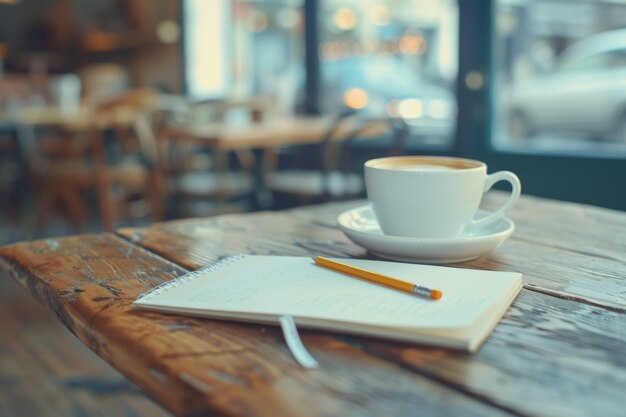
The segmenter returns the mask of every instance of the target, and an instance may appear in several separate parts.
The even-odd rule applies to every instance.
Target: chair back
[[[321,170],[324,178],[324,199],[329,201],[332,197],[331,188],[332,175],[339,173],[347,178],[352,172],[352,147],[355,140],[372,139],[380,138],[385,133],[391,133],[392,139],[392,144],[387,153],[388,156],[400,155],[404,153],[406,142],[409,132],[408,126],[402,118],[366,118],[353,109],[344,109],[335,117],[319,149]]]

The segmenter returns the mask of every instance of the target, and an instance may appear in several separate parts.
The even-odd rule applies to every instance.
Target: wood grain
[[[619,259],[618,255],[599,256],[605,249],[607,253],[626,253],[626,214],[609,210],[564,203],[563,214],[558,215],[558,205],[543,199],[524,196],[509,216],[516,222],[516,229],[511,239],[491,253],[477,260],[454,265],[458,267],[523,272],[525,288],[567,299],[571,299],[620,311],[626,311],[626,282],[623,278],[626,262]],[[336,217],[343,211],[366,203],[360,201],[315,206],[277,213],[260,213],[161,223],[147,229],[120,229],[121,235],[185,267],[194,269],[227,255],[238,252],[268,254],[305,255],[325,254],[333,256],[362,257],[368,256],[364,249],[354,244],[336,228]],[[503,200],[506,194],[490,193],[484,204],[486,208],[496,208]],[[599,224],[610,224],[606,231]]]
[[[118,234],[124,238],[189,269],[196,269],[227,256],[239,253],[250,253],[270,255],[310,256],[314,254],[322,254],[330,256],[347,256],[362,257],[366,255],[366,251],[348,240],[345,236],[334,227],[329,227],[323,224],[301,221],[301,217],[292,216],[291,213],[300,214],[300,210],[282,213],[264,212],[247,215],[225,215],[203,219],[185,220],[161,223],[145,229],[119,229]]]
[[[309,373],[295,365],[275,328],[172,316],[135,310],[129,305],[140,292],[161,282],[193,269],[235,253],[368,257],[367,252],[346,239],[333,224],[338,212],[363,202],[324,205],[283,212],[234,215],[159,224],[146,229],[125,229],[118,231],[127,241],[108,235],[80,237],[26,243],[0,248],[0,262],[32,293],[48,306],[81,340],[176,415],[413,415],[417,409],[426,415],[623,416],[623,394],[626,390],[626,321],[623,277],[625,269],[619,254],[599,255],[620,249],[619,231],[626,214],[566,204],[559,215],[559,203],[525,197],[511,216],[519,226],[513,238],[488,256],[459,266],[492,269],[516,269],[525,274],[525,288],[478,354],[472,355],[447,350],[311,331],[302,332],[305,343],[323,366]],[[590,250],[558,239],[559,234],[566,240],[589,242]],[[496,207],[502,199],[496,194],[484,203]],[[609,240],[602,242],[603,224],[607,225]]]
[[[134,310],[130,304],[142,291],[182,274],[185,270],[157,256],[111,235],[81,236],[19,244],[0,248],[0,261],[5,269],[54,313],[84,343],[175,415],[203,415],[252,416],[376,415],[405,416],[420,410],[425,413],[458,416],[509,415],[506,411],[485,404],[420,374],[369,354],[339,338],[319,332],[303,332],[304,341],[322,365],[320,370],[307,371],[300,368],[291,358],[275,328],[198,319]]]
[[[519,270],[525,274],[525,287],[534,291],[523,290],[508,314],[478,355],[469,356],[445,350],[397,345],[358,338],[341,337],[354,346],[406,367],[505,410],[521,415],[592,415],[599,410],[604,415],[621,415],[622,409],[618,400],[626,385],[626,318],[622,299],[624,292],[624,265],[611,259],[599,258],[580,252],[512,239],[489,256],[459,266],[488,269]],[[128,229],[119,231],[121,235],[187,268],[194,269],[223,257],[240,252],[250,253],[311,256],[322,255],[368,257],[363,249],[350,243],[331,223],[340,211],[356,203],[334,204],[277,213],[261,213],[165,223],[141,230]],[[611,381],[599,385],[591,381]]]
[[[504,321],[478,355],[469,357],[441,350],[392,346],[385,342],[375,342],[346,337],[356,346],[406,366],[457,389],[508,410],[525,415],[587,415],[601,409],[607,415],[620,415],[621,409],[616,403],[618,391],[626,388],[626,363],[623,353],[626,349],[626,317],[621,296],[624,292],[624,265],[616,261],[562,248],[528,242],[524,239],[512,239],[493,253],[479,260],[459,265],[464,267],[505,270],[519,270],[525,274],[525,287],[535,291],[523,291]],[[313,256],[323,254],[338,256],[367,257],[365,250],[352,244],[331,223],[339,212],[356,204],[352,202],[297,209],[288,212],[225,216],[216,218],[165,223],[141,230],[121,230],[120,234],[181,265],[193,269],[237,252]],[[591,384],[579,379],[580,374],[591,380],[611,380],[612,385]],[[540,201],[531,199],[539,214],[544,216]],[[535,402],[526,399],[529,393],[542,401]],[[534,232],[537,240],[541,239],[542,228]],[[466,374],[481,377],[465,378]]]
[[[525,283],[527,288],[557,296],[589,303],[621,311],[626,311],[626,282],[623,278],[626,270],[626,213],[607,209],[528,196],[524,196],[508,216],[516,223],[516,230],[510,241],[492,255],[471,263],[465,266],[480,268],[517,270],[525,274]],[[484,202],[484,207],[494,209],[504,203],[507,193],[490,193]]]
[[[553,200],[529,196],[524,196],[508,216],[517,224],[515,239],[556,249],[560,249],[619,262],[626,263],[626,216],[624,212],[574,203],[558,202]],[[488,193],[484,203],[485,208],[494,209],[503,204],[508,194],[499,192]]]
[[[523,290],[488,341],[476,355],[469,356],[443,350],[433,351],[372,341],[363,344],[364,350],[405,365],[410,368],[484,400],[525,415],[562,416],[622,415],[624,411],[623,393],[626,385],[626,315],[608,310]]]

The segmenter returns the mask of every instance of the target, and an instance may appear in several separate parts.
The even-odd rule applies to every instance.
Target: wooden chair
[[[159,141],[167,143],[164,152],[167,170],[168,193],[174,203],[174,217],[181,217],[215,214],[229,212],[245,211],[249,209],[250,197],[254,190],[253,172],[256,161],[251,151],[244,149],[228,152],[217,150],[208,151],[192,144],[176,142],[176,138],[164,138]],[[260,122],[266,101],[258,99],[235,102],[217,101],[202,104],[202,112],[193,108],[194,115],[204,114],[202,122],[225,123],[230,111],[242,111],[249,112],[248,123]]]
[[[274,170],[269,176],[269,186],[277,200],[285,196],[295,197],[297,205],[358,198],[362,197],[364,192],[364,183],[362,174],[353,172],[351,153],[354,141],[379,138],[387,133],[391,133],[393,142],[387,153],[389,155],[398,155],[403,153],[408,130],[406,123],[401,119],[392,118],[378,119],[365,119],[353,111],[347,110],[337,115],[320,144],[304,149],[300,156],[313,163],[307,168],[303,169],[298,167]]]
[[[160,177],[158,155],[155,142],[141,132],[140,116],[142,104],[136,103],[137,94],[131,94],[131,102],[121,100],[117,103],[100,108],[94,116],[100,121],[83,134],[71,135],[65,134],[63,138],[68,146],[78,146],[79,154],[68,157],[52,157],[40,151],[32,160],[29,168],[36,195],[38,218],[44,219],[50,209],[59,204],[75,229],[79,231],[83,229],[87,216],[87,203],[83,197],[91,191],[95,191],[102,229],[111,231],[122,213],[127,218],[135,217],[149,213],[153,221],[160,220],[163,216],[163,208],[162,181]],[[116,123],[115,112],[132,112],[124,124]]]

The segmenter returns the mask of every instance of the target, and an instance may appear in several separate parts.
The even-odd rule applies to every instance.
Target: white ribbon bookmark
[[[319,367],[318,363],[307,350],[300,338],[293,317],[284,315],[279,317],[279,320],[286,343],[291,353],[297,362],[305,369],[314,369]]]

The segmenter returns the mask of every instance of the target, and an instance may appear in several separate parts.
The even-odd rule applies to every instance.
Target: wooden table
[[[267,169],[263,155],[265,151],[287,146],[318,144],[325,140],[335,120],[335,116],[313,116],[292,115],[286,116],[268,117],[257,123],[242,124],[208,123],[185,125],[171,125],[164,128],[160,135],[168,140],[189,142],[211,150],[234,151],[251,151],[252,159],[251,163],[254,183],[254,192],[251,196],[251,206],[256,209],[265,209],[271,206],[272,195],[267,188],[266,179]],[[389,119],[380,119],[372,120],[349,118],[345,122],[340,124],[332,136],[332,140],[344,140],[358,130],[359,137],[374,138],[390,132],[391,128]],[[368,122],[364,127],[359,123]]]
[[[160,175],[149,163],[158,163],[156,144],[149,135],[141,134],[139,123],[146,120],[140,117],[148,110],[138,106],[128,105],[98,109],[84,105],[74,114],[64,113],[61,108],[55,106],[24,108],[13,114],[0,114],[0,123],[5,123],[16,132],[16,147],[20,148],[20,165],[36,189],[32,192],[40,197],[34,200],[38,206],[35,212],[48,213],[50,204],[41,202],[61,199],[67,208],[66,212],[75,230],[81,230],[85,222],[86,208],[79,194],[88,188],[97,191],[97,203],[103,230],[112,230],[116,219],[117,203],[112,196],[111,188],[117,185],[139,189],[147,196],[150,212],[154,219],[161,219],[163,211],[163,182]],[[125,164],[109,162],[107,155],[106,130],[114,130],[122,142],[135,135],[142,161],[130,160]],[[40,129],[52,129],[53,133],[41,134]],[[31,223],[36,221],[33,212]]]
[[[211,149],[232,150],[260,148],[264,149],[290,145],[316,144],[324,139],[334,120],[332,116],[293,116],[289,116],[268,118],[258,123],[242,124],[210,123],[187,125],[177,125],[169,126],[164,129],[163,135],[172,139],[189,141]],[[367,129],[361,131],[360,135],[374,137],[389,130],[389,120],[381,119],[374,123],[368,124]],[[350,134],[358,125],[359,120],[351,120],[351,122],[341,125],[334,137],[340,139]]]
[[[74,113],[64,113],[59,107],[51,106],[39,108],[28,108],[20,109],[19,113],[15,115],[11,115],[4,113],[0,113],[0,122],[7,124],[20,124],[31,128],[46,127],[52,127],[60,129],[67,132],[80,133],[89,132],[93,130],[99,130],[110,127],[126,127],[131,126],[136,119],[136,113],[129,109],[122,109],[118,111],[103,112],[99,112],[92,108],[83,106]]]
[[[170,222],[143,229],[123,229],[114,234],[79,236],[22,243],[0,248],[0,265],[16,280],[60,319],[79,339],[175,415],[278,416],[396,416],[423,415],[458,416],[624,416],[626,406],[626,213],[524,196],[510,215],[518,227],[513,237],[494,252],[478,260],[458,265],[463,267],[523,272],[524,288],[482,349],[474,355],[443,349],[314,331],[302,331],[303,340],[322,367],[308,372],[294,363],[277,328],[176,316],[136,310],[129,305],[143,290],[234,253],[368,257],[367,253],[344,237],[334,226],[336,214],[361,202],[356,202],[302,208],[286,212],[266,212]],[[486,207],[496,207],[506,197],[494,193],[486,199]]]

